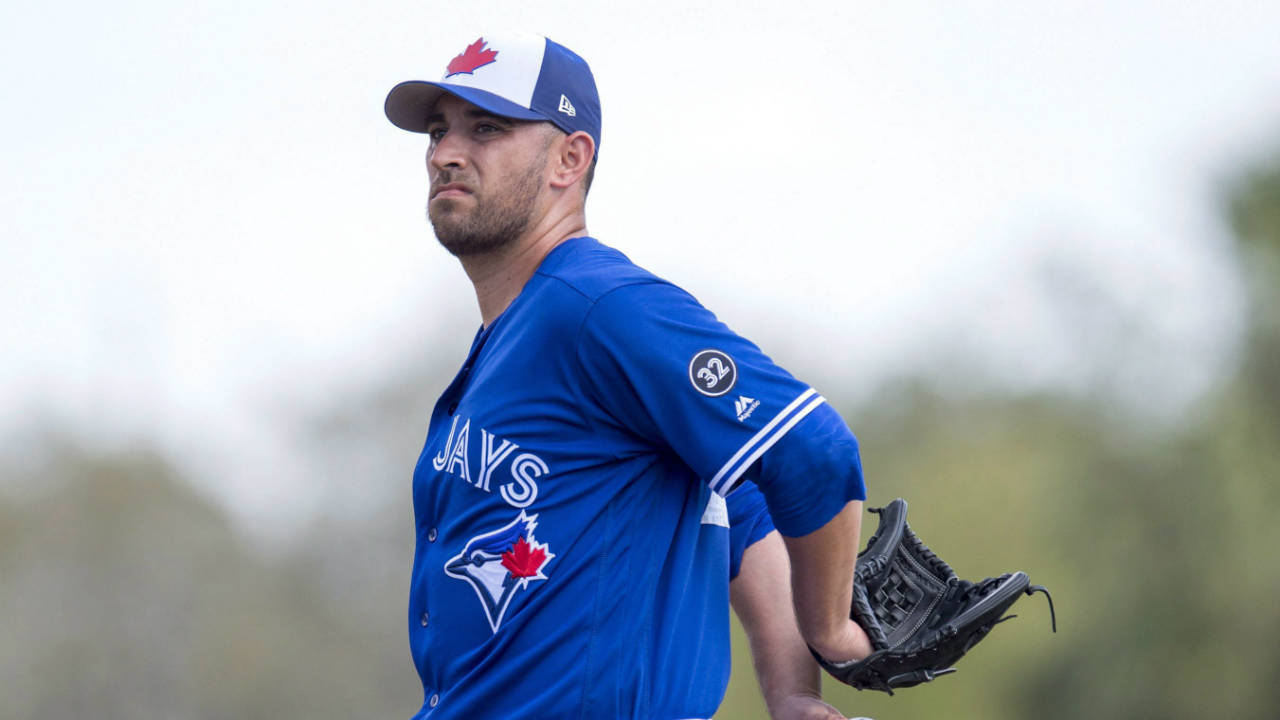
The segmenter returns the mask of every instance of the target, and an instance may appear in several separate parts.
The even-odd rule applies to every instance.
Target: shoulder
[[[648,355],[685,351],[690,343],[703,347],[709,334],[717,336],[727,331],[726,327],[689,292],[635,264],[622,253],[591,238],[586,237],[567,240],[550,253],[537,272],[538,280],[544,286],[556,286],[563,302],[574,305],[575,313],[558,321],[577,324],[576,344],[583,352],[599,350],[610,356],[638,352]]]
[[[628,288],[629,293],[664,295],[674,292],[684,294],[679,288],[633,263],[625,254],[590,237],[581,237],[567,240],[551,252],[537,271],[537,275],[566,286],[582,296],[592,305],[621,289]]]

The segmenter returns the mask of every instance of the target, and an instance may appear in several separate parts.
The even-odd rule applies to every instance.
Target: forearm
[[[799,696],[816,700],[820,697],[820,671],[800,635],[794,619],[791,588],[788,583],[779,581],[789,575],[787,552],[780,535],[774,532],[747,548],[744,554],[741,573],[730,585],[731,604],[746,632],[753,658],[754,670],[772,718],[783,718],[789,699]]]
[[[763,455],[754,471],[757,483],[768,504],[772,520],[784,539],[791,566],[791,582],[799,628],[807,643],[827,659],[840,661],[864,657],[871,652],[870,644],[861,628],[849,619],[865,489],[856,438],[833,408],[822,404]]]
[[[798,625],[804,640],[823,657],[835,661],[863,658],[872,651],[865,633],[850,619],[854,571],[858,549],[863,502],[854,499],[825,524],[809,534],[798,537],[783,536],[791,565],[791,583]]]

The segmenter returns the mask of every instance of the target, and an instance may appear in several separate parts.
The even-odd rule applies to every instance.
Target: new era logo
[[[737,419],[741,422],[746,420],[761,403],[757,400],[744,396],[739,396],[739,399],[735,401],[735,411],[737,415]]]
[[[576,109],[567,97],[563,93],[560,98],[558,111],[564,113],[570,117],[576,117]]]

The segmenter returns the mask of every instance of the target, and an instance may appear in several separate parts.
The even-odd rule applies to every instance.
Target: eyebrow
[[[497,115],[479,108],[470,108],[465,111],[465,115],[471,119],[487,119],[495,121],[506,126],[512,126],[514,123],[511,119]],[[437,112],[433,112],[426,117],[426,124],[445,121],[443,113]]]

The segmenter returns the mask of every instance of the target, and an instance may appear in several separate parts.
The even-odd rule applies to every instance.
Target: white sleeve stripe
[[[776,416],[750,440],[726,463],[712,480],[709,487],[715,492],[722,494],[729,489],[746,470],[794,426],[814,409],[826,400],[821,396],[817,396],[801,409],[797,410],[803,402],[817,394],[814,390],[808,389]]]
[[[791,419],[743,462],[740,467],[728,481],[729,487],[762,455],[808,414],[819,405],[825,402],[825,397],[819,396]]]
[[[793,415],[783,426],[778,429],[753,451],[746,459],[739,463],[737,467],[722,483],[718,491],[713,487],[716,492],[728,490],[746,470],[793,427],[818,406],[825,402],[825,397],[818,396],[801,410]]]
[[[751,447],[765,436],[791,412],[805,400],[816,392],[811,387],[794,400],[773,418],[745,444],[738,449],[735,453],[722,467],[713,478],[709,485],[714,490],[728,471],[744,454],[748,453]]]

